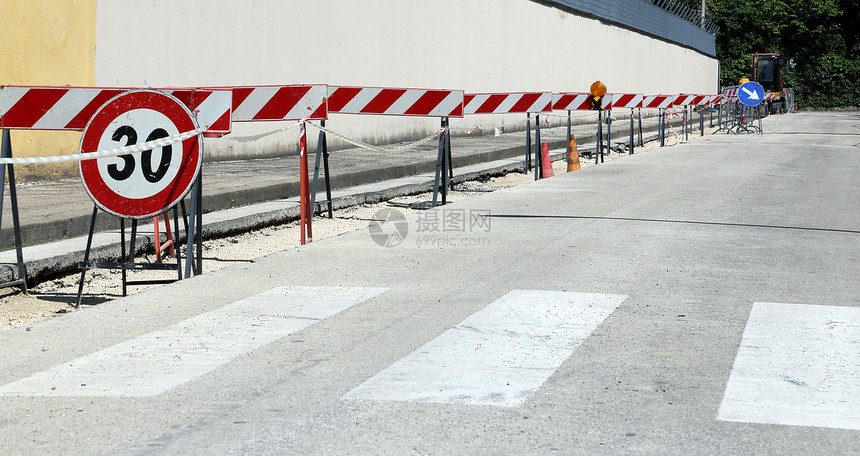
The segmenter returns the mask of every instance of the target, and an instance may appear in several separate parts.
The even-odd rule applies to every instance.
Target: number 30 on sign
[[[80,161],[80,172],[85,188],[97,206],[108,212],[124,218],[143,219],[165,212],[179,202],[189,190],[200,169],[202,161],[202,135],[198,135],[184,141],[154,149],[125,155]],[[108,150],[169,137],[197,129],[198,125],[196,119],[187,107],[175,97],[162,92],[147,90],[125,92],[110,100],[95,113],[84,131],[80,148],[82,153]]]

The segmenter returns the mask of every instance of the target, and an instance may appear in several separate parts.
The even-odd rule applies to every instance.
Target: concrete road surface
[[[395,211],[382,211],[368,229],[322,241],[0,335],[0,454],[519,454],[858,454],[860,443],[860,113],[805,113],[765,118],[763,135],[716,135],[682,145],[644,152],[583,170],[481,196],[401,220]]]

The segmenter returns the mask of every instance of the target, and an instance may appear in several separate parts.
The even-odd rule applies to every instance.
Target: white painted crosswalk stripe
[[[540,387],[590,334],[607,318],[627,296],[565,292],[513,290],[346,394],[344,399],[385,400],[507,406],[518,406]]]
[[[860,430],[860,308],[831,306],[770,303],[755,303],[746,326],[719,412],[718,420],[823,427]]]
[[[228,362],[238,356],[266,345],[384,292],[386,288],[304,287],[278,287],[183,321],[159,331],[151,332],[12,383],[0,387],[0,395],[11,396],[153,396],[163,393]]]

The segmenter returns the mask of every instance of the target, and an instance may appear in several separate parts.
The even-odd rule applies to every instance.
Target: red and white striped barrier
[[[392,88],[360,87],[328,86],[328,110],[332,113],[405,116],[440,117],[463,117],[464,94],[463,90],[447,90]]]
[[[641,108],[644,98],[643,94],[614,93],[606,95],[610,101],[605,109],[622,108]]]
[[[673,104],[677,106],[691,106],[689,105],[697,106],[703,104],[706,97],[705,95],[696,95],[682,94],[677,96]]]
[[[723,95],[727,100],[728,101],[737,98],[738,96],[737,94],[739,89],[737,88],[733,88],[729,89],[725,89]]]
[[[232,118],[234,122],[268,121],[300,120],[305,119],[327,119],[327,111],[326,100],[328,87],[323,84],[318,85],[246,86],[229,87],[233,91],[232,103],[233,111]]]
[[[70,130],[83,131],[96,111],[109,100],[132,89],[126,88],[62,87],[38,86],[0,86],[0,128],[7,129],[42,130]],[[196,115],[198,123],[208,136],[219,136],[231,132],[231,93],[229,89],[170,88],[161,90],[172,95],[185,104]]]
[[[702,104],[707,105],[711,105],[720,104],[722,101],[722,95],[708,95]]]
[[[553,108],[553,94],[549,92],[520,92],[516,93],[479,93],[465,94],[464,103],[464,114],[493,114],[516,113],[534,113],[551,112]]]
[[[553,94],[553,110],[592,110],[592,105],[590,93],[580,92],[569,92],[567,93],[557,93]]]
[[[668,108],[672,107],[675,100],[676,96],[672,95],[645,95],[642,104],[642,108]]]

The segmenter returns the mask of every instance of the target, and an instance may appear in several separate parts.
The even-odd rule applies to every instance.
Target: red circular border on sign
[[[167,211],[176,204],[186,195],[195,179],[201,164],[201,136],[197,135],[182,142],[182,154],[181,167],[174,180],[158,193],[146,198],[130,198],[117,194],[105,183],[99,172],[96,159],[80,161],[80,172],[85,188],[95,203],[104,210],[117,216],[138,219],[154,216]],[[84,131],[81,141],[80,152],[98,152],[99,142],[104,132],[111,122],[121,115],[136,109],[150,109],[162,114],[172,121],[180,133],[191,131],[199,127],[187,107],[177,99],[165,93],[147,90],[142,90],[124,93],[110,100],[95,113]]]

